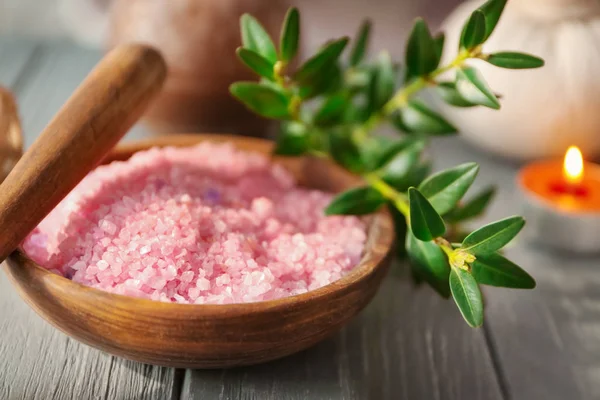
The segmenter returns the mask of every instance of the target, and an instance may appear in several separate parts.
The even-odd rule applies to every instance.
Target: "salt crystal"
[[[194,274],[194,272],[192,271],[186,271],[181,274],[181,281],[186,282],[191,282],[193,278]]]
[[[185,194],[180,197],[180,202],[187,204],[191,203],[192,199],[190,195],[189,194]]]
[[[196,287],[201,290],[204,291],[209,290],[211,286],[211,284],[209,280],[205,278],[199,278],[196,283]]]
[[[215,229],[217,232],[222,233],[226,231],[227,227],[227,225],[224,221],[220,220],[216,220],[214,223]]]
[[[140,254],[143,255],[150,253],[151,249],[151,247],[149,246],[143,246],[140,250]]]
[[[228,284],[231,280],[229,275],[228,274],[224,274],[219,276],[218,276],[215,281],[217,286],[223,286]]]
[[[82,261],[78,261],[71,265],[71,267],[72,269],[77,271],[86,267],[86,263]]]
[[[158,277],[152,277],[147,280],[149,286],[154,289],[159,290],[164,288],[167,282],[164,278]]]
[[[190,299],[190,300],[194,301],[195,300],[199,297],[200,291],[200,289],[195,287],[193,287],[188,290],[188,295]]]
[[[111,222],[107,220],[101,220],[99,224],[99,226],[102,230],[110,235],[112,235],[116,232],[117,228],[116,225]]]
[[[102,271],[106,270],[109,266],[109,263],[103,260],[99,260],[96,265],[99,270]]]
[[[173,279],[177,276],[177,270],[174,265],[170,264],[163,270],[163,277],[169,281]]]
[[[110,266],[112,273],[116,276],[120,275],[122,272],[123,265],[120,263],[116,262],[110,265]]]

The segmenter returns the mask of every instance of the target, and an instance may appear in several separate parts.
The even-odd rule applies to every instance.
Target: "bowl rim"
[[[6,268],[28,268],[34,270],[40,281],[68,293],[77,293],[82,296],[91,296],[97,301],[114,303],[123,308],[137,309],[141,311],[163,311],[169,313],[190,313],[200,317],[205,316],[247,314],[269,310],[276,310],[300,303],[305,303],[326,298],[334,293],[351,290],[363,280],[374,274],[380,268],[384,267],[391,253],[395,237],[391,215],[385,206],[372,215],[367,230],[367,239],[364,253],[359,261],[348,274],[333,282],[319,288],[300,294],[276,299],[245,303],[215,304],[191,304],[160,301],[112,293],[81,284],[43,268],[27,256],[19,246],[7,259],[11,265]],[[216,142],[230,142],[235,146],[240,143],[259,144],[263,146],[273,146],[274,142],[264,139],[227,134],[184,133],[186,134],[173,134],[121,143],[106,158],[120,154],[133,153],[156,147],[165,147],[172,146],[183,147],[207,141]],[[11,280],[16,280],[12,272],[7,271]]]

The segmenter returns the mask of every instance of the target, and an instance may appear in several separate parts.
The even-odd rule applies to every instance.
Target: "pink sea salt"
[[[155,149],[135,154],[130,160],[100,167],[88,175],[40,224],[24,241],[23,249],[39,264],[76,282],[110,292],[168,302],[207,304],[218,304],[263,301],[298,294],[321,287],[341,278],[359,262],[366,238],[364,222],[356,217],[325,217],[322,211],[331,199],[331,194],[296,187],[293,177],[279,166],[273,165],[262,155],[235,150],[231,145],[205,143],[195,147]]]

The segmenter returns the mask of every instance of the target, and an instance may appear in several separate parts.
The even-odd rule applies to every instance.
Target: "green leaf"
[[[300,26],[300,17],[297,8],[293,7],[288,10],[280,34],[280,57],[282,61],[288,62],[296,56],[299,44]]]
[[[469,272],[458,268],[452,268],[449,280],[452,295],[465,321],[472,327],[477,327],[482,325],[483,321],[483,302],[481,292],[475,279]]]
[[[449,278],[450,272],[450,267],[448,263],[448,259],[438,245],[433,242],[426,242],[419,240],[409,231],[406,235],[405,247],[411,263],[416,270],[418,276],[424,280],[442,296],[446,298],[450,296]]]
[[[269,61],[274,64],[277,60],[277,53],[274,44],[269,35],[264,28],[255,18],[248,14],[243,14],[241,17],[240,22],[243,47],[253,51],[257,53]]]
[[[457,131],[455,127],[438,114],[427,107],[425,104],[418,100],[411,100],[407,105],[400,110],[400,114],[402,123],[408,130],[410,132],[425,133],[433,135],[439,135],[456,133]]]
[[[312,81],[304,83],[300,88],[299,93],[300,97],[304,99],[309,99],[324,94],[336,92],[343,85],[343,78],[340,66],[336,63],[326,66],[320,73],[313,77]]]
[[[282,124],[280,133],[277,137],[274,153],[280,155],[284,155],[295,156],[303,154],[309,149],[309,136],[305,125],[295,121],[287,121]]]
[[[473,232],[466,237],[462,243],[462,249],[476,256],[479,256],[494,253],[503,247],[513,239],[521,230],[525,223],[524,219],[519,216],[513,216],[487,225]]]
[[[350,57],[350,65],[354,67],[355,66],[359,65],[364,58],[368,44],[372,25],[371,21],[365,20],[361,25],[353,48]]]
[[[495,194],[495,187],[490,187],[485,190],[464,204],[457,207],[444,216],[444,219],[448,222],[454,223],[461,222],[478,217],[483,213],[491,201]]]
[[[408,174],[408,183],[412,186],[416,187],[431,173],[432,166],[430,161],[421,161],[423,162],[416,163],[410,170]]]
[[[410,186],[418,186],[430,172],[431,166],[429,162],[421,160],[423,151],[427,142],[423,140],[417,140],[406,149],[397,153],[393,159],[389,161],[383,170],[382,176],[384,181],[399,191],[403,192],[407,191]]]
[[[378,167],[378,163],[380,159],[385,152],[387,148],[394,145],[395,143],[393,139],[388,137],[380,136],[371,136],[361,143],[360,147],[361,157],[368,171],[375,171]]]
[[[426,198],[415,188],[411,187],[408,191],[409,198],[410,218],[410,223],[411,229],[417,239],[424,241],[430,241],[437,237],[442,236],[445,232],[445,226],[443,220]]]
[[[476,177],[480,167],[475,163],[465,163],[450,169],[439,172],[429,177],[419,185],[419,190],[429,201],[438,213],[442,215],[453,209],[469,188]]]
[[[484,42],[486,33],[485,31],[486,25],[485,17],[482,11],[478,10],[475,10],[470,17],[464,26],[461,34],[460,43],[460,47],[466,49],[472,49]]]
[[[406,192],[410,186],[418,186],[428,174],[431,168],[431,164],[428,162],[420,162],[416,161],[409,165],[403,170],[407,172],[402,173],[401,168],[403,167],[398,167],[397,170],[390,167],[386,168],[386,172],[383,176],[383,180],[398,191]],[[391,165],[395,167],[397,163],[395,159]],[[404,157],[402,158],[407,159],[408,157]]]
[[[230,92],[246,106],[252,111],[264,117],[276,119],[285,119],[290,117],[290,113],[288,109],[289,104],[289,100],[285,93],[279,90],[273,85],[269,85],[261,83],[249,82],[235,82],[230,87]]]
[[[393,219],[396,237],[396,244],[397,242],[396,250],[397,256],[402,257],[406,255],[406,251],[405,240],[407,235],[408,229],[405,216],[399,211],[393,203],[388,201],[388,209]]]
[[[403,134],[406,133],[415,133],[410,130],[410,128],[405,125],[401,115],[400,111],[397,111],[392,114],[391,118],[391,122],[394,128],[396,128],[399,132]]]
[[[408,40],[405,61],[407,68],[407,80],[420,76],[426,75],[436,69],[438,61],[437,52],[437,47],[425,22],[419,18],[415,22]]]
[[[362,172],[365,168],[359,149],[353,141],[349,132],[343,129],[329,131],[329,151],[335,161],[342,166],[352,172],[357,173]]]
[[[531,289],[535,288],[536,284],[535,280],[525,271],[517,265],[499,254],[493,252],[493,254],[478,256],[476,260],[472,263],[472,275],[479,284],[510,288]]]
[[[351,189],[336,196],[328,206],[326,207],[325,212],[326,215],[364,215],[374,213],[382,205],[387,201],[380,193],[380,192],[371,187],[363,187]]]
[[[436,63],[436,67],[439,66],[443,53],[443,50],[445,42],[445,35],[443,32],[436,35],[433,40],[435,45],[437,62]]]
[[[357,104],[357,102],[349,102],[344,113],[343,120],[346,123],[350,125],[362,124],[369,118],[370,114],[368,109],[363,103]]]
[[[237,56],[241,61],[253,71],[260,76],[264,77],[270,80],[274,80],[274,76],[273,65],[269,61],[257,53],[251,50],[245,48],[240,47],[236,51]]]
[[[486,106],[495,109],[500,109],[500,103],[493,92],[480,74],[479,71],[472,67],[464,66],[457,70],[457,75],[456,88],[457,90],[463,98],[472,103]]]
[[[472,107],[476,105],[476,104],[470,102],[463,98],[457,90],[455,83],[451,82],[441,82],[435,87],[441,98],[448,104],[458,107]]]
[[[348,38],[346,37],[330,42],[323,47],[318,53],[306,61],[294,75],[294,79],[301,84],[305,84],[313,82],[316,78],[326,70],[334,65],[342,53],[348,42]]]
[[[324,126],[339,123],[349,102],[345,94],[341,93],[337,93],[326,99],[320,108],[316,113],[314,117],[314,121],[317,125]]]
[[[402,153],[409,151],[417,152],[417,157],[425,146],[425,142],[423,140],[411,137],[402,139],[388,145],[385,148],[374,161],[373,169],[380,169],[385,167],[392,162]],[[413,160],[416,161],[418,157]]]
[[[487,40],[494,30],[501,16],[505,6],[508,0],[489,0],[481,6],[478,10],[482,11],[485,17],[485,26],[486,24],[485,32],[484,41]]]
[[[382,52],[379,56],[373,68],[371,80],[370,81],[368,98],[369,102],[369,109],[372,113],[378,110],[393,96],[395,88],[395,74],[391,58],[388,52]]]
[[[525,69],[538,68],[544,66],[544,60],[535,56],[523,53],[515,52],[496,52],[498,53],[489,54],[485,60],[489,63],[496,66],[511,69]]]
[[[385,181],[390,180],[403,179],[412,172],[414,168],[418,165],[424,149],[426,145],[426,141],[422,139],[412,139],[408,141],[408,145],[405,147],[398,142],[389,146],[386,151],[381,153],[381,158],[377,160],[383,170],[383,175]],[[406,191],[408,187],[401,191]],[[400,141],[404,142],[406,139]]]

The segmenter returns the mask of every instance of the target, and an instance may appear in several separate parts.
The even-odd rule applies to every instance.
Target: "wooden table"
[[[572,258],[519,244],[509,250],[509,256],[524,266],[539,282],[534,292],[486,288],[486,325],[477,331],[467,327],[453,303],[441,299],[428,288],[413,288],[404,265],[397,263],[373,303],[338,335],[307,351],[283,360],[256,367],[231,370],[197,371],[155,367],[115,358],[72,340],[43,321],[20,299],[3,274],[0,278],[0,399],[215,399],[437,399],[600,399],[600,258]],[[0,40],[0,83],[12,89],[18,96],[27,145],[31,142],[100,57],[100,53],[65,43],[42,44],[6,38]],[[483,155],[455,138],[434,140],[433,154],[439,168],[475,160],[482,165],[477,187],[496,182],[500,187],[499,195],[486,220],[492,220],[520,212],[513,183],[516,167]],[[126,140],[146,135],[144,128],[136,127]]]

